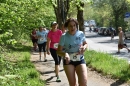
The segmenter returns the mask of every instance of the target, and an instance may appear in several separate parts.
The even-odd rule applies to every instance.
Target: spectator
[[[84,53],[87,48],[88,45],[87,44],[85,36],[83,32],[78,30],[78,21],[72,18],[68,19],[65,23],[65,27],[69,29],[68,30],[65,35],[62,35],[61,37],[57,51],[57,54],[63,57],[64,60],[63,61],[64,69],[69,82],[69,86],[74,86],[78,86],[78,85],[76,85],[76,73],[78,77],[78,81],[79,86],[85,86],[87,85],[87,70],[86,63],[84,57]],[[63,50],[64,48],[64,52]]]

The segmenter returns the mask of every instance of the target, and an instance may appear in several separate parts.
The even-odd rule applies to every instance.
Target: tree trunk
[[[65,21],[66,21],[68,13],[69,8],[69,4],[70,0],[64,0],[66,1],[61,0],[57,0],[56,2],[55,0],[55,4],[57,4],[57,8],[54,4],[53,6],[55,13],[57,21],[56,19],[57,23],[58,21],[59,29],[61,29],[62,25],[62,23],[63,25]]]
[[[78,7],[77,5],[77,12],[78,10],[77,15],[77,19],[79,23],[79,30],[83,31],[84,33],[84,27],[85,29],[84,24],[83,11],[81,8],[84,8],[84,3],[80,2],[79,5]]]

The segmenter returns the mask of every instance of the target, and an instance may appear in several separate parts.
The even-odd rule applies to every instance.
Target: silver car
[[[124,34],[125,39],[130,38],[130,29],[128,32],[127,30]]]

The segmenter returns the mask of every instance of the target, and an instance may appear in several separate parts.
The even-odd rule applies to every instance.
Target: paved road
[[[92,50],[100,51],[109,53],[115,56],[120,59],[121,58],[126,59],[130,64],[130,53],[128,53],[128,52],[125,48],[121,50],[121,53],[119,54],[115,53],[117,52],[118,39],[118,35],[117,37],[116,35],[112,41],[111,40],[109,36],[101,36],[94,32],[91,32],[90,34],[90,32],[86,30],[85,35],[86,33],[86,39],[89,45],[89,48]],[[130,40],[126,40],[126,42],[128,46],[129,48],[130,46]]]

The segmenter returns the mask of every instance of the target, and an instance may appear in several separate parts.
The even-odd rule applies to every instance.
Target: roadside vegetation
[[[116,79],[117,79],[122,82],[129,82],[130,80],[130,67],[128,63],[129,62],[123,59],[118,59],[118,58],[106,53],[102,52],[98,52],[93,50],[88,50],[90,51],[86,51],[85,56],[85,57],[88,67],[89,67],[93,68],[91,69],[98,72],[99,73],[100,73],[105,76],[109,78]]]
[[[27,41],[25,43],[23,40],[23,44],[19,43],[14,47],[10,48],[4,48],[3,52],[0,52],[3,54],[0,54],[0,86],[42,86],[44,85],[44,81],[40,80],[40,74],[35,68],[34,64],[31,61],[30,63],[30,58],[31,54],[30,56],[31,47]]]

